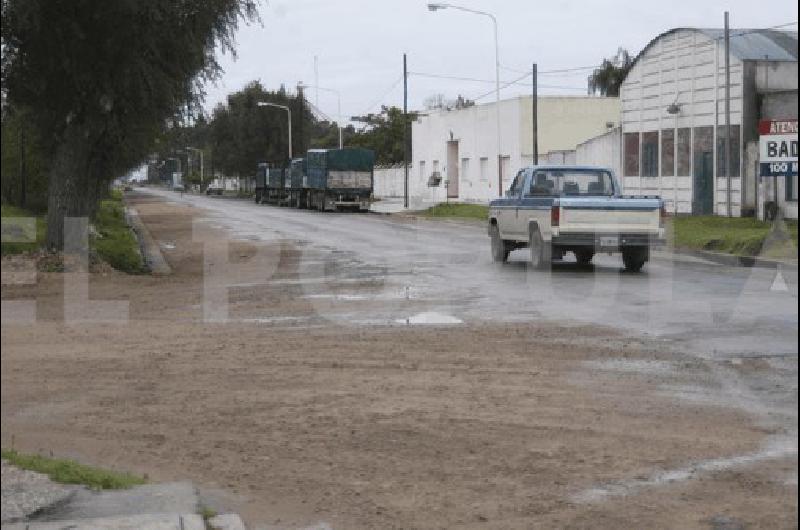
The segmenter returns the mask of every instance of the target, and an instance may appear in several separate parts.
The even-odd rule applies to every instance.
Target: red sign
[[[775,135],[798,134],[798,122],[795,118],[794,120],[761,120],[759,123],[759,135]]]

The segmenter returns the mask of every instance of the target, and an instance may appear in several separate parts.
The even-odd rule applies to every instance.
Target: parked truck
[[[552,259],[560,259],[572,252],[579,264],[589,264],[597,252],[620,252],[626,270],[638,272],[650,258],[650,248],[664,244],[663,220],[665,215],[663,200],[654,196],[622,196],[618,182],[610,169],[579,166],[535,166],[520,170],[505,197],[490,202],[488,231],[491,241],[491,253],[494,261],[505,262],[512,250],[529,247],[531,264],[538,268],[549,267]]]
[[[302,191],[306,207],[323,211],[347,208],[368,211],[373,191],[373,176],[375,156],[373,151],[361,148],[344,148],[342,149],[313,149],[308,151],[305,161],[306,169],[306,186]]]
[[[308,190],[307,181],[306,161],[305,158],[295,158],[290,162],[289,180],[289,204],[297,208],[301,208],[306,207],[306,203],[307,199],[306,195]]]

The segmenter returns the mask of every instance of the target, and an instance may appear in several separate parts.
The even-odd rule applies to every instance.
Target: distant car
[[[223,193],[223,189],[220,187],[208,187],[206,190],[206,195],[220,195],[220,197]]]
[[[185,188],[185,186],[181,185],[174,185],[172,189],[173,191],[178,192],[182,192],[186,191]]]
[[[132,186],[128,184],[123,187],[123,191],[127,192],[132,191],[133,191],[133,187]]]

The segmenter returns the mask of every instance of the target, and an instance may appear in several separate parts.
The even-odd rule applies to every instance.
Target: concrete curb
[[[152,274],[157,275],[168,275],[172,273],[171,268],[163,256],[158,245],[154,240],[139,216],[137,211],[133,208],[125,206],[125,211],[126,219],[128,223],[134,231],[140,244],[141,251],[146,263]]]
[[[768,259],[759,257],[739,256],[709,251],[684,249],[673,249],[674,254],[681,254],[713,262],[722,265],[735,267],[758,268],[768,268],[772,269],[783,268],[796,270],[799,265],[795,262]]]

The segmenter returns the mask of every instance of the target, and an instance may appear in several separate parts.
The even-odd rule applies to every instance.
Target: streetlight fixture
[[[339,149],[343,149],[342,123],[341,104],[341,93],[337,90],[320,86],[316,86],[306,85],[302,83],[298,83],[298,87],[307,88],[315,88],[316,90],[320,90],[332,93],[337,96],[338,134],[338,145]]]
[[[204,155],[202,150],[191,146],[186,146],[186,151],[194,151],[199,153],[200,159],[200,169],[201,185],[201,189],[204,182]]]
[[[286,111],[288,116],[288,138],[289,142],[288,149],[289,160],[293,159],[292,148],[292,130],[291,126],[292,122],[291,117],[291,112],[290,107],[269,102],[258,101],[257,104],[260,107],[273,107],[282,109]]]
[[[427,3],[428,11],[434,12],[446,9],[452,9],[488,17],[492,20],[494,33],[495,47],[495,66],[496,96],[496,117],[498,178],[498,195],[502,197],[503,192],[502,185],[502,159],[501,140],[500,117],[500,67],[498,37],[498,30],[496,17],[490,13],[447,3]]]

